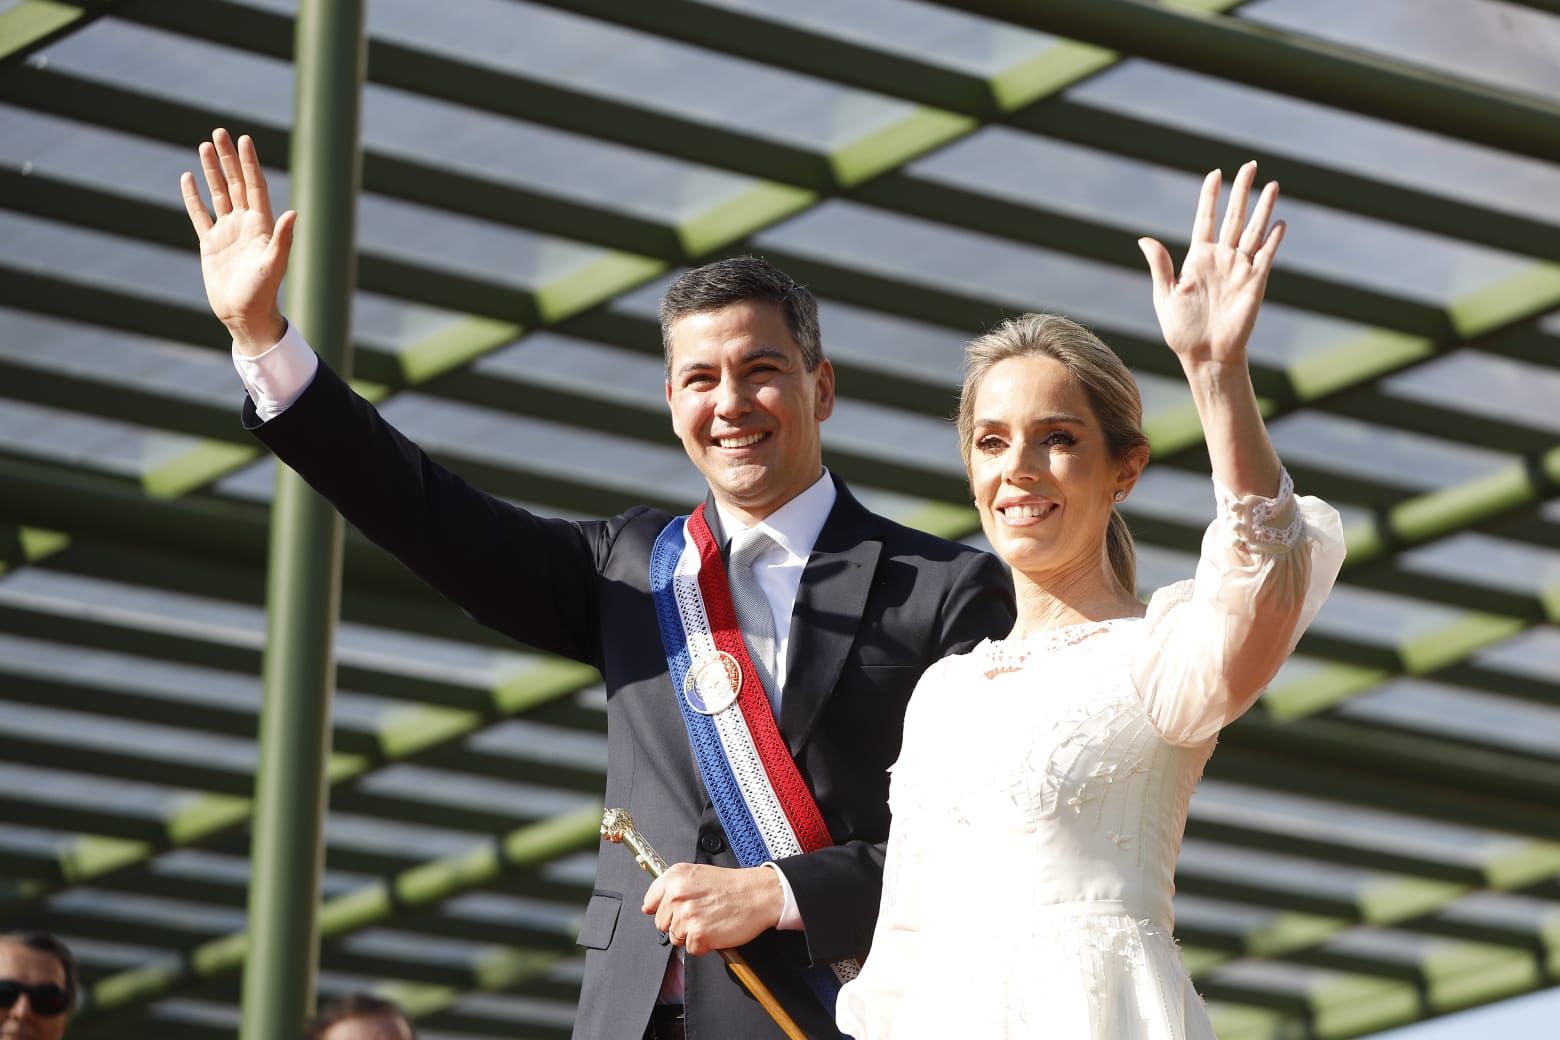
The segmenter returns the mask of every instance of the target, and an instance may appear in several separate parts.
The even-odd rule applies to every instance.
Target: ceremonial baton
[[[600,834],[607,841],[626,845],[634,854],[637,863],[654,878],[659,878],[670,868],[634,825],[631,815],[625,809],[604,809]],[[789,1015],[739,952],[725,949],[717,951],[732,973],[765,1010],[790,1040],[808,1040],[807,1036]]]

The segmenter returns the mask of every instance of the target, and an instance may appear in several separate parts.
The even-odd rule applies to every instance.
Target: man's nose
[[[747,390],[742,380],[727,376],[722,378],[716,389],[716,412],[723,418],[740,416],[750,409],[750,401]]]

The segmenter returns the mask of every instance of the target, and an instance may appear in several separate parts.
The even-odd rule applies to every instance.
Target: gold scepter
[[[634,825],[631,815],[624,809],[609,808],[603,811],[601,834],[606,841],[626,845],[634,854],[637,863],[654,878],[659,878],[670,868]],[[724,949],[717,951],[733,974],[764,1009],[790,1040],[809,1040],[805,1034],[738,951]]]

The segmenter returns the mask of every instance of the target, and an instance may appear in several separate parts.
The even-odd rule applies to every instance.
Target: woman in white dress
[[[1034,314],[1013,319],[969,346],[958,426],[974,499],[989,541],[1014,572],[1019,614],[1011,635],[930,668],[912,698],[889,796],[893,813],[882,906],[869,959],[836,1005],[839,1027],[857,1040],[936,1038],[1087,1040],[1207,1040],[1214,1032],[1173,941],[1172,881],[1191,793],[1223,727],[1247,710],[1284,661],[1330,589],[1344,555],[1338,515],[1318,499],[1297,497],[1270,443],[1248,375],[1246,348],[1284,226],[1269,227],[1278,187],[1269,183],[1245,220],[1256,164],[1247,164],[1235,180],[1222,228],[1216,230],[1219,172],[1206,178],[1179,281],[1163,245],[1143,238],[1161,330],[1188,378],[1212,460],[1216,515],[1205,536],[1195,579],[1157,590],[1146,606],[1136,598],[1132,539],[1114,508],[1129,494],[1148,457],[1136,387],[1121,361],[1087,330],[1061,317]]]

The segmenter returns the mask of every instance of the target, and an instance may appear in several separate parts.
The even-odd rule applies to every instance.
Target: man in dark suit
[[[812,794],[833,845],[758,865],[738,865],[692,755],[651,596],[649,555],[671,516],[641,507],[600,523],[541,518],[484,494],[430,460],[317,360],[275,307],[293,216],[272,222],[254,146],[220,131],[200,151],[217,218],[214,222],[187,174],[183,190],[201,245],[208,298],[234,337],[235,361],[250,391],[245,424],[366,534],[478,620],[529,645],[598,667],[608,688],[608,805],[625,807],[674,868],[653,887],[628,855],[603,854],[580,938],[588,963],[574,1035],[591,1038],[780,1036],[758,1005],[741,991],[710,951],[739,947],[809,1036],[836,1036],[831,1013],[802,979],[801,969],[865,955],[876,919],[888,822],[886,769],[897,756],[905,704],[924,667],[1011,627],[1011,584],[993,557],[895,524],[864,509],[822,465],[819,427],[834,407],[834,371],[821,352],[815,302],[806,290],[760,259],[738,258],[689,272],[671,287],[662,308],[668,402],[674,429],[710,488],[704,513],[723,558],[732,539],[765,538],[751,568],[772,654],[764,687],[786,749]]]

